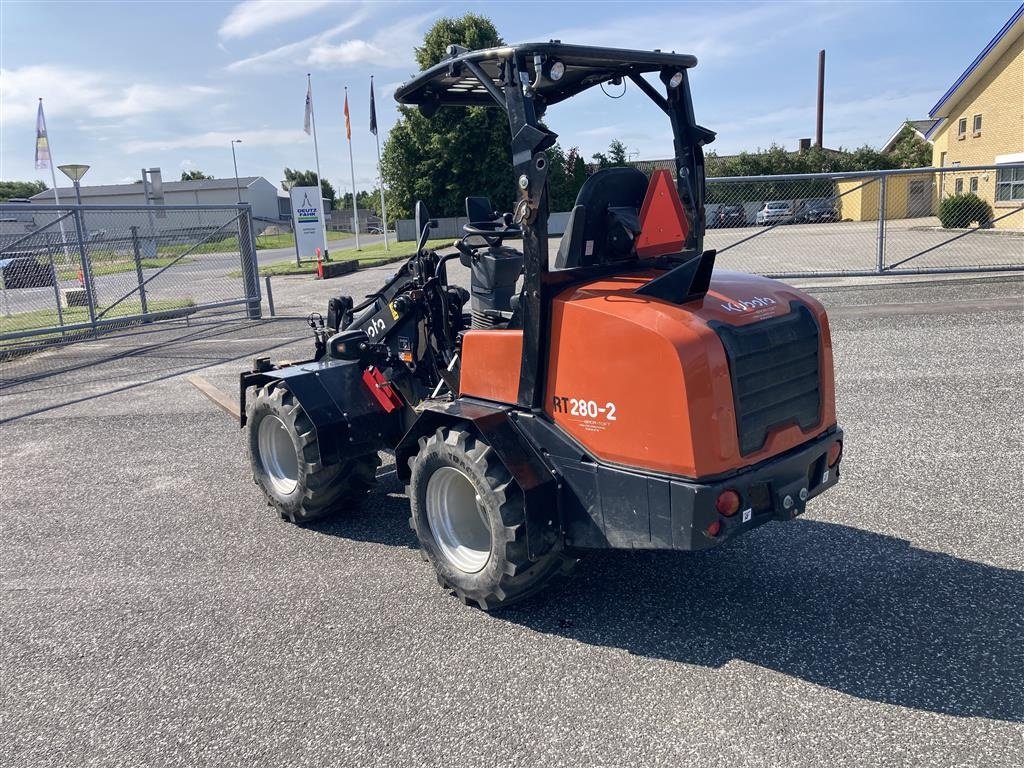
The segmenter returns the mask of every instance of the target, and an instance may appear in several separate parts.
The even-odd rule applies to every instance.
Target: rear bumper
[[[704,550],[712,548],[772,520],[790,520],[804,513],[808,502],[839,482],[840,466],[827,467],[828,448],[844,438],[842,429],[834,429],[788,452],[732,474],[701,481],[692,481],[617,467],[592,459],[582,461],[562,451],[535,429],[529,429],[536,445],[547,452],[547,458],[560,480],[560,503],[566,546],[580,548]],[[742,498],[739,512],[726,518],[716,510],[716,499],[725,490],[733,490]],[[707,531],[717,521],[720,527],[715,536]]]

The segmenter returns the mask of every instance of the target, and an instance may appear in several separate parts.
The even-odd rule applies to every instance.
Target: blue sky
[[[673,50],[697,54],[700,63],[691,76],[698,121],[719,133],[711,148],[724,154],[778,143],[793,148],[799,138],[813,136],[817,50],[827,49],[825,140],[827,146],[881,145],[904,118],[921,118],[1010,16],[1018,2],[854,3],[798,2],[641,3],[558,0],[540,3],[292,2],[57,2],[4,0],[0,10],[0,179],[50,178],[33,167],[36,103],[43,96],[55,162],[91,164],[87,183],[115,183],[138,178],[140,167],[161,166],[165,179],[177,178],[182,169],[196,168],[222,178],[233,175],[229,139],[238,138],[239,173],[280,181],[283,167],[313,168],[313,147],[302,128],[306,72],[312,72],[322,173],[342,190],[351,186],[342,112],[343,86],[349,85],[357,187],[374,186],[376,151],[368,127],[368,82],[375,75],[381,139],[397,117],[391,92],[415,71],[411,50],[436,18],[472,11],[489,16],[508,43],[555,38],[574,43]],[[548,112],[547,120],[566,146],[579,145],[587,157],[617,137],[642,159],[671,155],[668,122],[633,88],[615,102],[596,90]]]

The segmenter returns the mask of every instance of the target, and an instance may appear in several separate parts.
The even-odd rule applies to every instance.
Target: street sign
[[[324,236],[322,218],[322,201],[318,187],[294,187],[290,190],[293,224],[295,235],[297,256],[301,259],[316,259],[316,249],[322,249],[324,245]]]

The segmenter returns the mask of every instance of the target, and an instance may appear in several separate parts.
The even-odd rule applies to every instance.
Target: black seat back
[[[638,215],[648,187],[648,177],[637,169],[630,167],[619,167],[600,170],[587,179],[580,189],[556,258],[556,268],[562,269],[600,264],[632,255],[635,251],[622,241],[631,237],[625,231],[638,229]]]

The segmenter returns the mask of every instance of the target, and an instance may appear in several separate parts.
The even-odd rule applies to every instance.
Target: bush
[[[962,193],[947,197],[941,201],[938,216],[943,227],[948,228],[965,228],[976,222],[982,227],[988,226],[992,218],[992,208],[987,202],[973,193]]]

